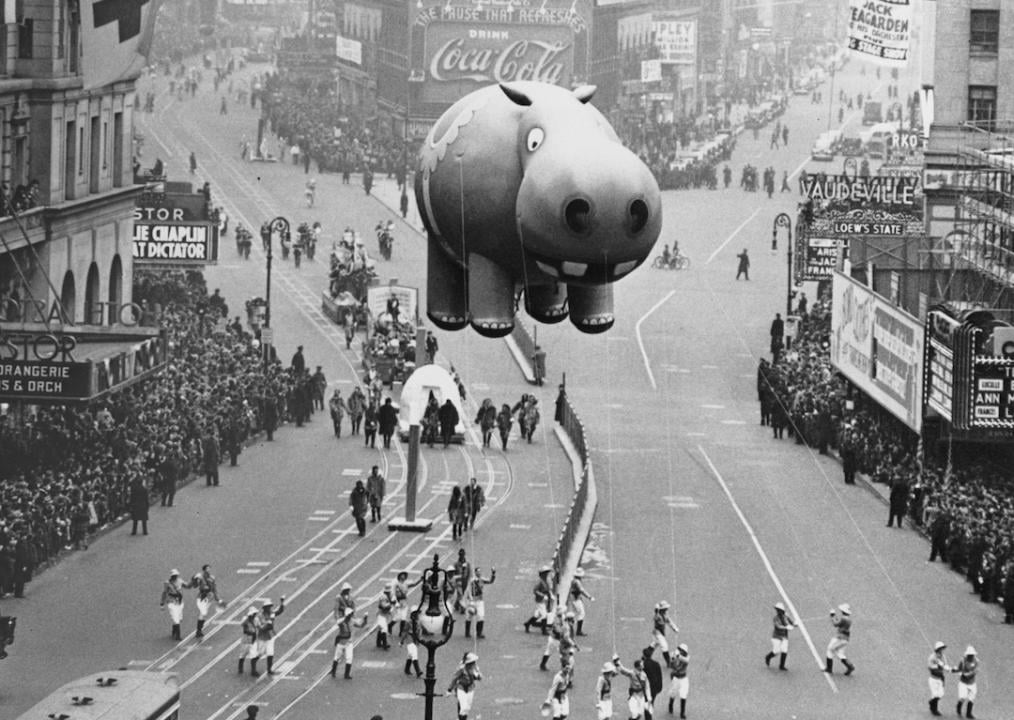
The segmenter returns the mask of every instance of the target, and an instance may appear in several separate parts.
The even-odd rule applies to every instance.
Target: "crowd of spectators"
[[[237,320],[226,327],[226,305],[217,293],[209,295],[200,272],[135,272],[134,301],[160,308],[160,320],[169,332],[168,362],[160,373],[85,406],[41,406],[22,416],[0,415],[0,586],[0,594],[23,594],[24,584],[40,564],[48,564],[64,550],[87,547],[88,534],[128,515],[140,497],[174,492],[177,483],[202,467],[202,437],[215,433],[224,447],[238,451],[244,440],[293,408],[298,380],[276,360],[265,369],[259,345]]]
[[[359,111],[340,102],[333,89],[299,79],[288,79],[276,73],[266,76],[262,99],[271,130],[282,139],[287,147],[298,146],[301,156],[315,163],[319,172],[348,173],[370,170],[391,175],[404,172],[406,157],[404,140],[393,133],[390,127],[382,123],[368,123]]]
[[[931,560],[939,556],[964,576],[984,602],[1003,601],[1007,623],[1014,625],[1014,493],[1008,463],[983,461],[991,453],[980,451],[968,458],[954,448],[922,448],[916,433],[858,393],[849,400],[846,382],[837,375],[830,362],[830,302],[822,299],[802,314],[798,335],[787,350],[777,348],[773,363],[762,359],[758,373],[758,391],[763,422],[772,426],[775,437],[780,437],[779,428],[787,429],[791,438],[825,453],[835,447],[841,455],[846,482],[857,472],[890,488],[891,514],[903,515],[930,537],[932,544]]]

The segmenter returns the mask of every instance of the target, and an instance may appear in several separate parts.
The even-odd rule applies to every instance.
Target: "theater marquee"
[[[134,224],[132,242],[134,264],[206,265],[216,263],[218,252],[218,228],[208,215],[206,203],[202,195],[194,193],[166,193],[157,195],[142,194],[134,211]]]
[[[530,0],[498,0],[471,3],[459,2],[434,3],[414,9],[415,19],[412,31],[412,69],[422,79],[419,98],[423,104],[448,106],[473,90],[492,83],[531,80],[569,87],[587,76],[588,30],[591,10],[588,0],[534,2]]]

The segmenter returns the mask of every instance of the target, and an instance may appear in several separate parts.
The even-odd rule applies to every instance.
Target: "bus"
[[[133,670],[116,670],[92,674],[64,685],[20,716],[17,720],[49,720],[62,717],[77,720],[180,720],[180,696],[177,677],[174,673],[153,672]]]

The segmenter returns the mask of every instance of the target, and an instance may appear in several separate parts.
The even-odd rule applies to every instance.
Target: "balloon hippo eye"
[[[526,147],[529,152],[533,152],[542,144],[545,135],[543,129],[536,127],[529,131],[526,142]]]

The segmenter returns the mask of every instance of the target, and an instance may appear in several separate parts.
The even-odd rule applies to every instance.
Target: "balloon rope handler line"
[[[432,528],[434,521],[430,519],[416,518],[417,483],[420,431],[419,423],[412,423],[409,428],[409,442],[407,468],[405,516],[394,518],[388,522],[388,531],[428,532]]]

